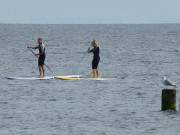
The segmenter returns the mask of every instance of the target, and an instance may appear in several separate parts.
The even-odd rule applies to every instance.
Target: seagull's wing
[[[166,79],[165,81],[164,79],[164,84],[168,86],[176,86],[176,84],[170,80]]]

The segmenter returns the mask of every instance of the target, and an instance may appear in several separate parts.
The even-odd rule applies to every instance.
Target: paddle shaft
[[[44,63],[44,64],[49,71],[53,74],[54,74],[54,73],[49,66]],[[28,48],[29,52],[30,50],[34,56],[38,58],[38,57],[35,53],[31,48]]]

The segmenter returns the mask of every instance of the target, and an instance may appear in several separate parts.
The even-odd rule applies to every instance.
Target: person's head
[[[37,40],[38,44],[42,44],[42,38],[38,38]]]
[[[99,45],[98,46],[98,41],[94,39],[91,43],[92,47],[98,47]]]

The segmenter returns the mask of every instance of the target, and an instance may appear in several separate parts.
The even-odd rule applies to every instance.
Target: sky
[[[180,0],[0,0],[0,23],[22,23],[53,24],[132,24],[153,23],[180,23]]]

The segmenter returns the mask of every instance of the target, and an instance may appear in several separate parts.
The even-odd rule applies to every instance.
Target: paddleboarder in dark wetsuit
[[[38,64],[40,76],[38,77],[43,78],[44,78],[45,74],[45,68],[44,63],[46,55],[45,52],[45,46],[42,41],[42,38],[38,38],[37,40],[38,44],[39,45],[34,47],[28,46],[28,48],[37,49],[39,50],[39,53],[34,55],[38,56]]]
[[[93,48],[93,49],[88,48],[88,53],[93,53],[94,57],[93,55],[92,66],[92,77],[94,78],[98,78],[99,76],[98,66],[100,59],[99,52],[100,54],[100,48],[97,41],[95,40],[94,39],[91,43],[91,44]]]

